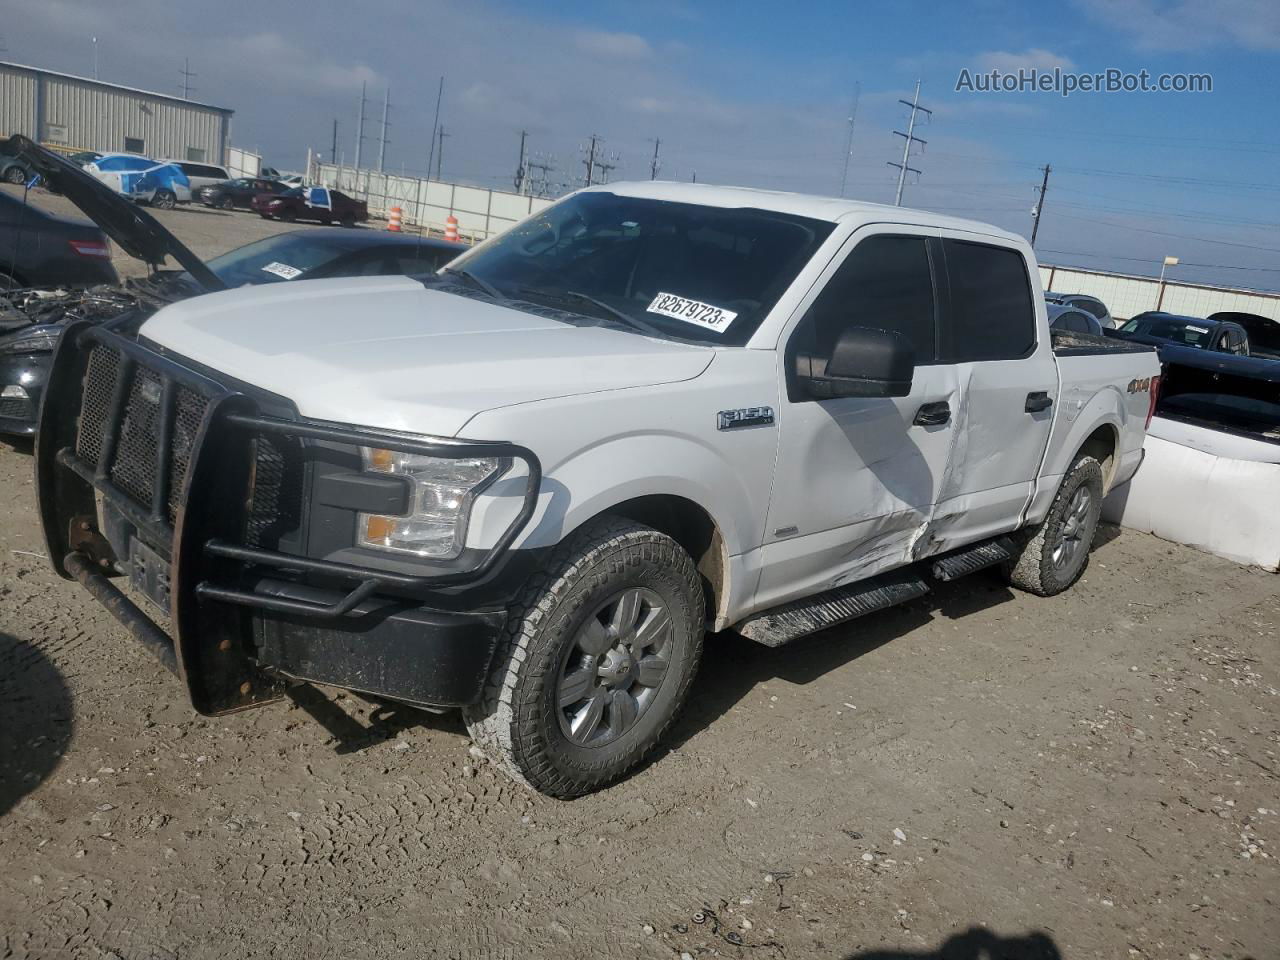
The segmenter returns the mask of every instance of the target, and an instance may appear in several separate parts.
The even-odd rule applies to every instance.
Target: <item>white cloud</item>
[[[1138,49],[1178,51],[1227,46],[1256,50],[1280,50],[1280,4],[1273,0],[1076,0],[1077,4],[1097,20],[1130,37]]]
[[[604,58],[628,60],[641,60],[649,58],[654,51],[646,39],[636,34],[593,30],[577,30],[573,35],[575,46],[584,53]]]
[[[1070,70],[1074,68],[1074,62],[1068,58],[1040,48],[1031,48],[1022,52],[991,51],[980,54],[977,59],[978,66],[985,72],[995,70],[1005,73],[1015,73],[1021,70],[1051,71],[1055,69]]]

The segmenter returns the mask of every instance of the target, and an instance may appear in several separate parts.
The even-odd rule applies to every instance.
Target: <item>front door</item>
[[[910,560],[916,539],[926,530],[952,452],[954,425],[951,413],[959,403],[955,365],[938,363],[938,302],[935,292],[941,269],[936,229],[872,226],[856,232],[824,276],[824,283],[796,326],[784,337],[785,349],[778,352],[788,395],[780,403],[778,460],[762,554],[762,573],[754,608],[761,609],[862,578]],[[814,399],[805,394],[793,375],[796,353],[827,357],[840,332],[851,325],[895,331],[913,342],[916,364],[910,393],[906,397]]]

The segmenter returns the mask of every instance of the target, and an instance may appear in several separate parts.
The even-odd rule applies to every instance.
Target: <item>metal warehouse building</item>
[[[137,153],[157,158],[226,164],[233,110],[184,99],[12,63],[0,62],[0,135],[20,133],[49,146],[69,152],[84,150]]]

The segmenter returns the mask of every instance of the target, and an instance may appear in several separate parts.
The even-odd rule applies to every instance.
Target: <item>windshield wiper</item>
[[[520,292],[541,296],[547,299],[589,304],[606,313],[612,318],[624,324],[649,335],[661,338],[666,337],[658,328],[630,315],[619,309],[591,295],[576,291],[548,291],[532,288],[522,288]]]
[[[495,298],[501,300],[508,299],[494,285],[463,268],[445,267],[443,271],[447,274],[457,276],[469,282],[475,287]]]

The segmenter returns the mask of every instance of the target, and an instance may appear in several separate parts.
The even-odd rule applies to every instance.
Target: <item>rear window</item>
[[[1168,340],[1188,346],[1204,348],[1208,347],[1213,324],[1199,324],[1173,319],[1153,319],[1145,322],[1145,328],[1140,327],[1138,332],[1155,337]]]
[[[1035,348],[1035,315],[1030,285],[1023,257],[1017,250],[972,242],[943,239],[950,289],[950,316],[943,333],[943,359],[948,362],[1019,359],[1028,356]]]

